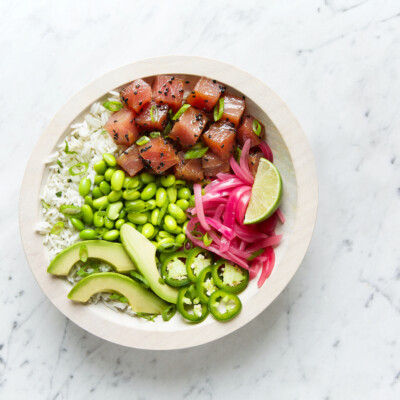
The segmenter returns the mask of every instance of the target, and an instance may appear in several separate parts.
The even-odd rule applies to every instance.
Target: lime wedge
[[[263,221],[272,215],[279,206],[282,195],[282,180],[279,172],[273,164],[262,157],[260,160],[252,190],[250,201],[245,215],[244,224],[254,224]]]

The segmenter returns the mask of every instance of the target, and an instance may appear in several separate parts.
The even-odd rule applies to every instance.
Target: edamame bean
[[[191,193],[189,189],[185,187],[183,187],[178,190],[178,198],[181,199],[189,200],[191,195]]]
[[[108,201],[107,196],[103,196],[99,198],[96,198],[93,202],[93,207],[97,209],[105,208],[108,204]]]
[[[126,224],[134,228],[135,229],[136,229],[136,225],[131,222],[126,222]]]
[[[136,228],[137,231],[141,233],[142,232],[143,224],[142,225],[138,225]]]
[[[170,203],[175,203],[177,199],[177,189],[174,187],[171,187],[167,188],[167,195]]]
[[[175,183],[176,179],[174,175],[170,174],[169,175],[163,176],[161,177],[160,181],[162,185],[162,186],[166,187],[170,187]]]
[[[139,189],[141,186],[141,182],[139,177],[138,176],[132,177],[127,176],[126,178],[125,176],[123,187],[126,189]]]
[[[127,216],[128,220],[133,223],[137,225],[142,225],[146,223],[148,219],[147,214],[141,213],[128,213]]]
[[[80,219],[75,217],[71,217],[70,219],[71,223],[76,230],[81,231],[85,229],[85,227],[83,223]]]
[[[140,192],[134,189],[128,189],[124,191],[123,190],[122,198],[126,200],[135,200],[140,198]]]
[[[156,177],[150,173],[144,172],[140,175],[140,180],[141,180],[143,184],[147,184],[156,180]]]
[[[175,204],[170,203],[168,206],[168,212],[171,216],[175,218],[176,221],[181,221],[182,223],[186,220],[186,216],[182,209],[180,208]]]
[[[119,217],[119,219],[121,219],[125,218],[126,214],[126,210],[124,209],[120,212]]]
[[[96,199],[100,198],[103,195],[99,187],[97,185],[92,191],[92,196]]]
[[[142,200],[148,200],[155,196],[157,189],[156,183],[152,182],[148,184],[147,184],[145,188],[142,191],[140,196]]]
[[[103,239],[109,241],[114,241],[118,239],[119,235],[119,231],[115,229],[114,229],[107,232],[103,235]]]
[[[88,204],[84,204],[81,208],[82,214],[82,218],[83,222],[87,225],[91,225],[94,217],[92,208]]]
[[[165,189],[163,188],[158,188],[156,194],[156,203],[157,207],[161,208],[165,203],[167,199],[167,193]]]
[[[147,201],[145,205],[145,210],[154,210],[156,207],[156,201],[157,200],[151,199]]]
[[[112,167],[116,166],[116,161],[115,156],[109,153],[104,153],[103,155],[103,159],[106,163],[108,166]]]
[[[125,207],[128,212],[140,212],[144,210],[146,206],[145,202],[142,200],[134,200],[132,201],[125,201]]]
[[[170,231],[172,231],[176,229],[177,227],[177,223],[175,219],[175,218],[170,215],[166,215],[164,219],[164,225],[167,229],[165,230]]]
[[[160,210],[158,217],[158,222],[157,224],[159,227],[161,223],[167,210],[168,204],[168,198],[167,200]]]
[[[181,233],[176,236],[175,241],[177,244],[182,245],[184,242],[186,238],[186,235],[183,233]]]
[[[171,233],[176,235],[182,233],[182,228],[180,228],[179,226],[175,226],[177,227],[172,229],[170,226],[169,228],[164,222],[163,229]]]
[[[93,202],[92,197],[90,195],[86,195],[84,199],[85,203],[86,204],[90,206],[92,206]]]
[[[157,242],[157,249],[160,251],[162,251],[166,249],[167,248],[174,246],[175,241],[174,240],[173,238],[165,238]]]
[[[148,223],[147,223],[143,225],[142,231],[141,233],[148,239],[152,237],[154,233],[154,226],[152,224]]]
[[[81,231],[79,235],[81,239],[86,240],[92,240],[97,239],[98,236],[95,230],[91,229],[85,229]]]
[[[123,207],[123,203],[120,201],[118,202],[112,203],[108,206],[106,214],[109,219],[112,220],[117,220],[119,216],[119,214]]]
[[[190,207],[194,207],[195,205],[195,199],[194,195],[191,195],[189,201],[189,205]]]
[[[82,178],[79,184],[79,194],[84,197],[90,193],[91,183],[90,179],[88,178]]]
[[[103,175],[105,172],[107,168],[107,166],[104,160],[100,160],[96,162],[93,167],[95,171],[98,175]]]
[[[160,210],[157,208],[155,208],[152,212],[151,214],[150,221],[154,226],[158,225],[158,217]]]
[[[108,229],[104,227],[99,227],[101,228],[96,228],[95,230],[97,234],[98,239],[99,238],[105,236],[103,235],[109,231]]]
[[[186,234],[186,229],[189,222],[190,221],[186,221],[183,225],[182,228],[182,232]]]
[[[94,215],[93,219],[93,223],[96,228],[100,228],[104,226],[104,217],[99,212],[95,212]]]
[[[158,227],[154,227],[154,230],[153,235],[148,239],[154,239],[158,233],[159,229]]]
[[[123,219],[118,219],[115,223],[115,228],[119,230],[120,230],[120,229],[125,222],[125,220]]]
[[[165,238],[170,237],[168,238],[173,238],[173,235],[170,233],[164,230],[160,230],[158,234],[160,237],[161,238]]]
[[[122,196],[122,190],[116,191],[114,190],[110,192],[107,197],[108,197],[108,201],[111,203],[117,202]]]
[[[106,181],[104,179],[99,185],[100,191],[103,193],[101,194],[107,195],[111,192],[111,188],[110,184]]]
[[[114,174],[115,170],[115,168],[108,168],[105,173],[104,176],[105,180],[110,181],[111,181],[112,175]]]
[[[184,199],[179,199],[178,201],[177,199],[176,205],[184,211],[188,208],[189,208],[189,204],[188,200]]]
[[[114,221],[110,219],[106,216],[104,218],[104,226],[108,229],[113,229],[114,227]]]
[[[122,189],[124,183],[125,175],[124,171],[120,170],[116,170],[112,176],[111,179],[111,186],[113,190],[118,191]]]
[[[100,185],[101,182],[104,181],[105,177],[104,179],[104,175],[96,175],[94,179],[94,183],[97,185]]]

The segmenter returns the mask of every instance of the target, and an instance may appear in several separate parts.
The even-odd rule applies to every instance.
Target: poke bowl
[[[87,331],[106,340],[129,347],[158,350],[191,347],[220,338],[238,329],[261,313],[284,289],[300,265],[310,242],[315,223],[318,199],[316,175],[313,156],[304,133],[293,115],[279,97],[263,83],[245,72],[224,63],[199,57],[169,56],[139,61],[119,68],[94,81],[69,100],[56,115],[40,138],[28,162],[21,190],[19,212],[21,237],[30,268],[46,296],[69,319]]]

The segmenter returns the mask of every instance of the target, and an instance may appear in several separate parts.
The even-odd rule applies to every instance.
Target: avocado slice
[[[146,238],[134,228],[126,224],[123,224],[120,230],[120,235],[122,243],[125,249],[138,269],[147,280],[151,289],[160,297],[168,302],[176,304],[178,296],[178,289],[172,287],[165,283],[160,283],[161,276],[158,270],[156,262],[156,247]]]
[[[76,243],[65,249],[54,258],[47,269],[48,272],[54,275],[68,275],[74,264],[80,260],[80,252],[81,246],[86,246],[88,258],[94,258],[99,259],[109,264],[118,272],[125,273],[136,269],[130,258],[120,243],[113,243],[101,240],[89,240]]]
[[[114,272],[107,272],[103,273],[94,273],[84,278],[76,284],[68,294],[69,299],[80,302],[87,302],[95,293],[104,292],[118,293],[127,298],[129,304],[134,312],[140,312],[154,314],[161,314],[170,305],[153,293],[139,285],[135,281],[128,277]]]

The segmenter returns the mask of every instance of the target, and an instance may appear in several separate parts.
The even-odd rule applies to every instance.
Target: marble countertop
[[[400,208],[400,117],[400,3],[395,0],[383,0],[201,1],[63,1],[27,1],[1,2],[0,129],[3,144],[0,171],[2,185],[0,229],[0,399],[93,399],[119,398],[142,399],[263,399],[400,399]],[[126,349],[93,337],[71,323],[52,306],[36,284],[25,259],[19,237],[17,210],[21,180],[31,149],[50,119],[67,99],[89,81],[118,66],[143,58],[174,53],[212,57],[236,65],[263,80],[281,96],[299,119],[309,139],[316,158],[319,179],[320,203],[318,220],[312,243],[300,269],[287,288],[271,306],[251,323],[228,337],[200,347],[172,352],[157,352]]]

